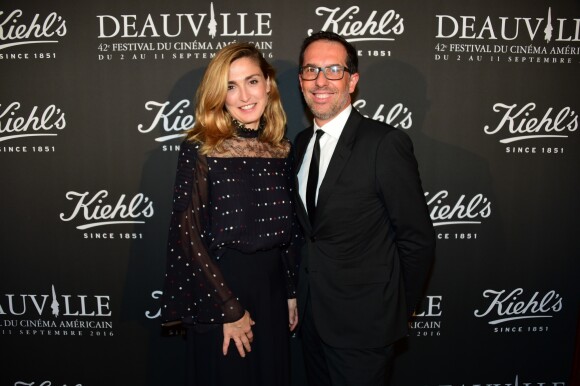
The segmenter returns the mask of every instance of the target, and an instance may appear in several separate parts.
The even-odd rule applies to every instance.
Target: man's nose
[[[328,81],[323,71],[319,71],[315,80],[315,84],[318,86],[323,86],[327,84],[328,82]]]

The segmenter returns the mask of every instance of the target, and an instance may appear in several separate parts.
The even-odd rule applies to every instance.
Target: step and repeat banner
[[[298,53],[303,38],[318,30],[332,30],[354,43],[360,58],[360,84],[352,100],[362,114],[403,129],[413,139],[427,201],[438,239],[436,260],[423,302],[409,326],[409,336],[398,344],[393,386],[461,386],[465,385],[554,386],[571,385],[580,300],[580,129],[580,4],[577,0],[507,1],[417,0],[215,1],[8,1],[0,2],[0,325],[1,385],[150,385],[182,385],[186,367],[186,348],[182,336],[162,336],[159,324],[160,296],[165,267],[165,249],[177,155],[186,130],[193,125],[193,97],[207,63],[220,48],[237,41],[252,41],[275,67],[288,119],[288,138],[292,138],[310,122],[298,85]],[[293,337],[293,385],[305,385],[299,338]]]

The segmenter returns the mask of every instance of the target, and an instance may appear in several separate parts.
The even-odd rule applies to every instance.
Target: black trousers
[[[394,345],[372,348],[338,348],[330,346],[322,341],[314,322],[312,315],[311,303],[308,299],[301,329],[303,351],[307,378],[309,386],[388,386],[390,378],[394,354]]]

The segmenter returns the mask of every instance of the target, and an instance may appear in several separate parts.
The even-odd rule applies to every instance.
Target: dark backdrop
[[[334,30],[353,42],[359,51],[361,79],[354,99],[357,110],[405,130],[413,139],[429,208],[438,236],[437,257],[425,298],[407,338],[400,342],[392,384],[399,386],[488,385],[569,385],[579,307],[579,195],[580,135],[578,131],[580,39],[580,4],[574,0],[542,1],[343,1],[153,1],[103,0],[92,2],[52,1],[3,1],[0,5],[0,325],[1,385],[180,385],[186,367],[182,337],[161,337],[158,316],[172,188],[179,142],[193,120],[192,97],[210,57],[221,47],[234,41],[254,41],[277,69],[291,140],[309,121],[298,86],[297,63],[301,40],[314,30]],[[293,383],[304,385],[299,339],[293,338]]]

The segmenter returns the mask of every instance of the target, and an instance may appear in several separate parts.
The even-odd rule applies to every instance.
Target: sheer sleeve
[[[286,248],[283,250],[282,259],[284,265],[286,282],[287,295],[288,299],[296,298],[296,282],[298,267],[300,263],[300,250],[303,244],[303,236],[296,214],[296,204],[293,199],[291,216],[292,214],[291,236],[290,241]],[[287,156],[286,169],[288,192],[291,198],[295,198],[295,194],[296,185],[295,181],[293,148],[291,147]]]
[[[209,238],[208,198],[209,194],[208,170],[206,157],[198,154],[199,145],[185,140],[181,146],[174,189],[173,209],[169,229],[166,274],[163,292],[162,317],[166,325],[182,321],[193,323],[219,324],[232,322],[241,318],[245,310],[228,287],[215,261],[208,250]]]

